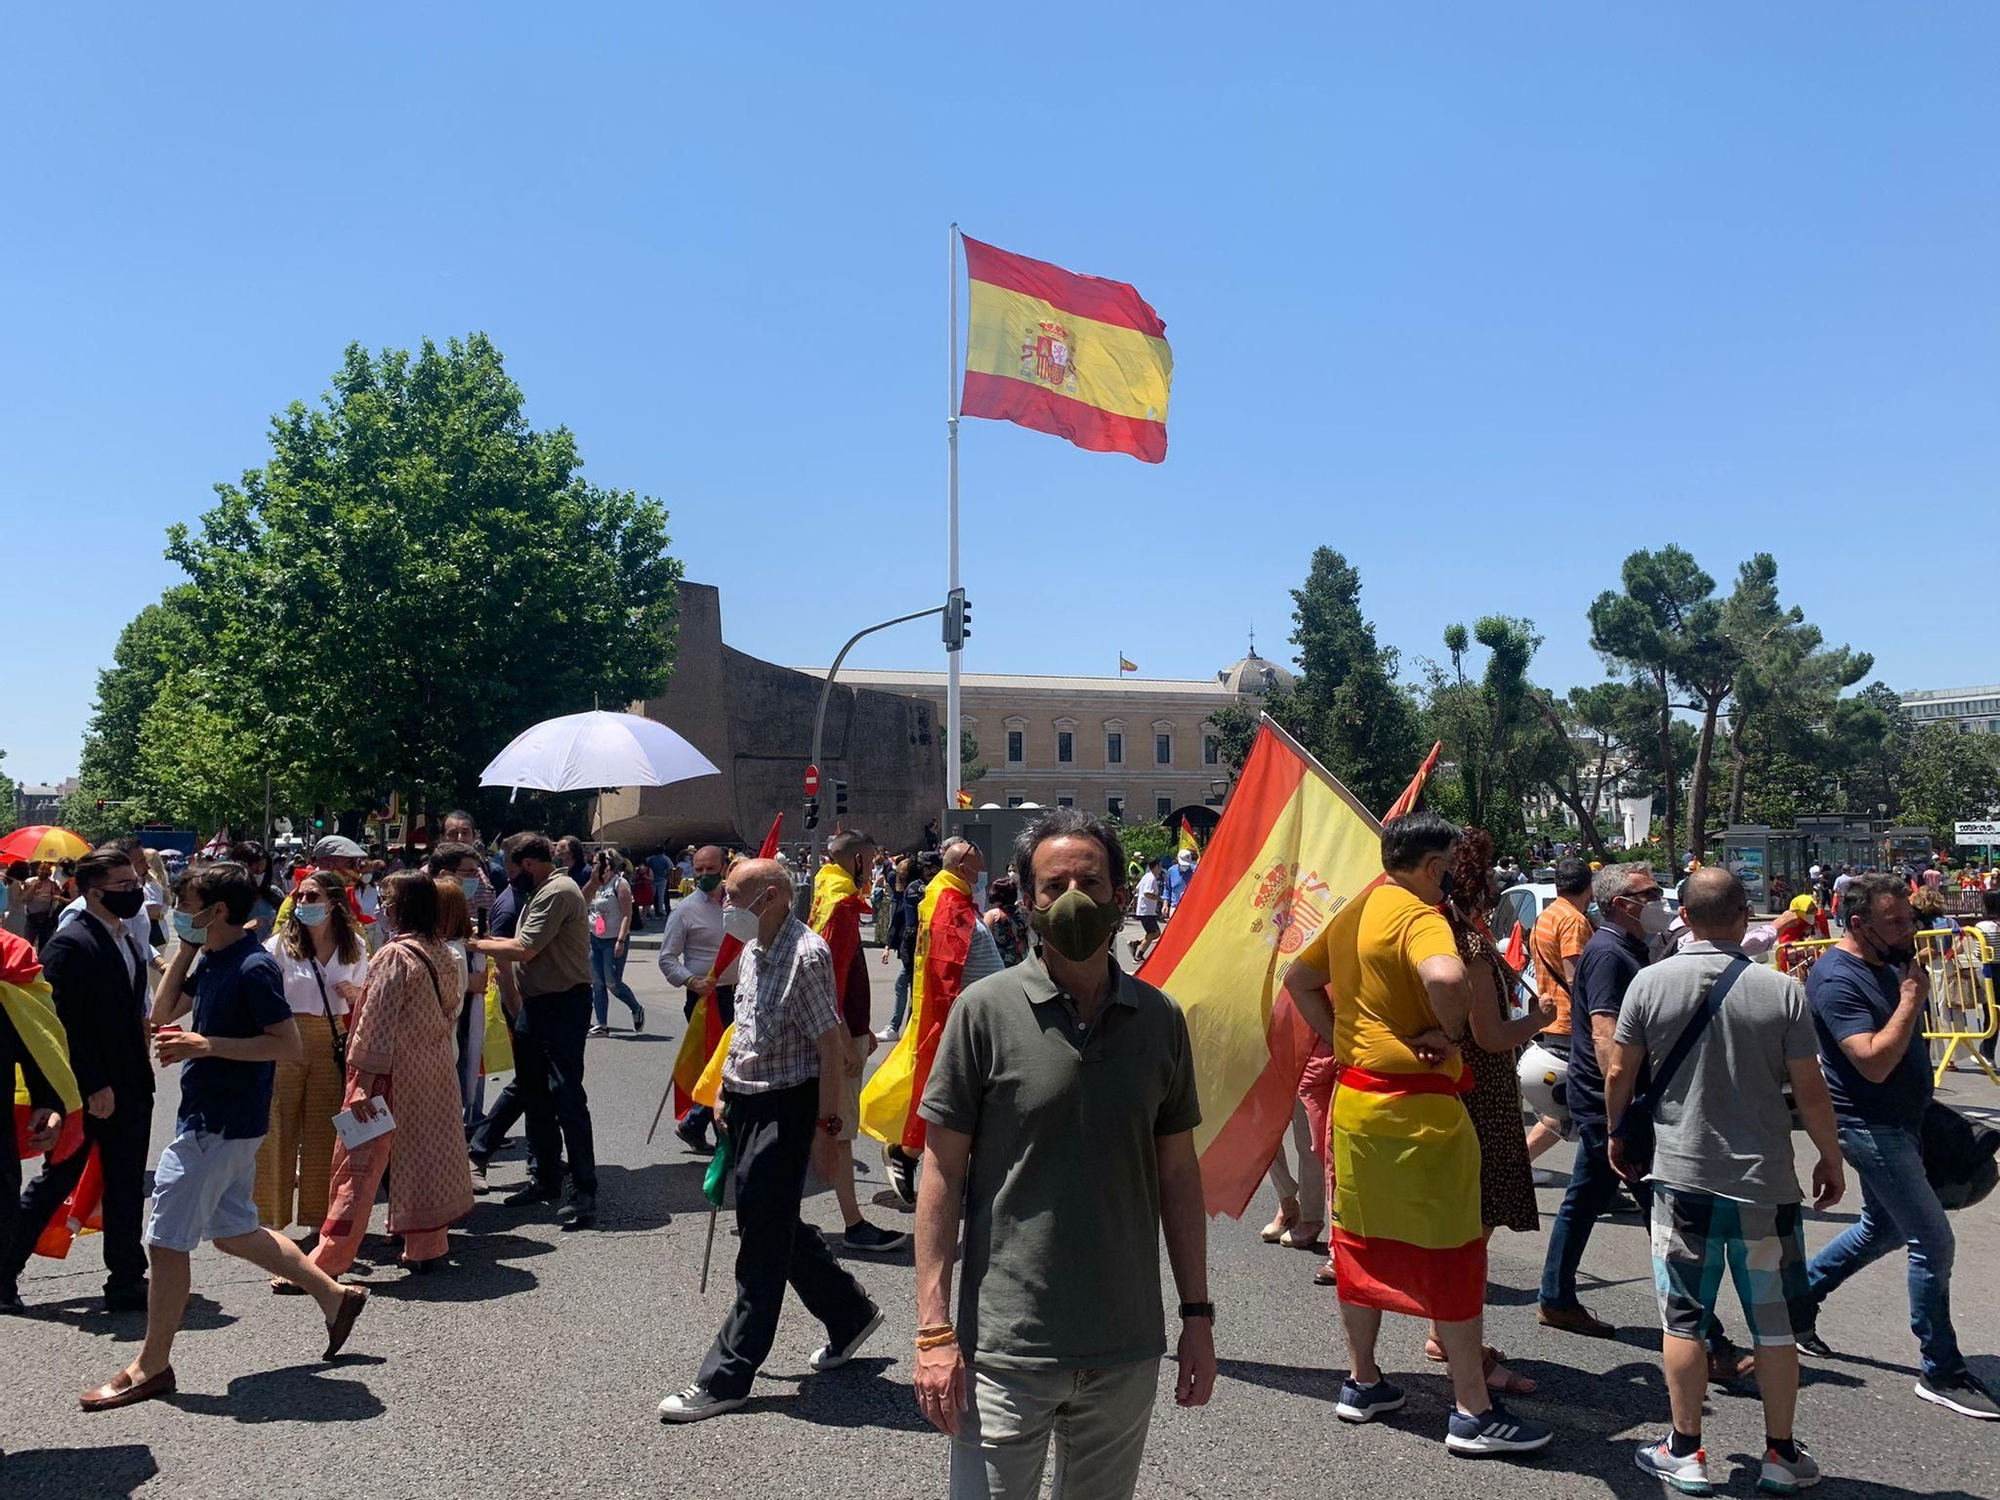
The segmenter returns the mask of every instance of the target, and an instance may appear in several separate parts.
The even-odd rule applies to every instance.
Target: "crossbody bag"
[[[1644,1172],[1651,1170],[1656,1138],[1655,1123],[1658,1104],[1667,1088],[1705,1034],[1737,979],[1750,967],[1750,960],[1737,956],[1715,980],[1701,1009],[1687,1023],[1643,1092],[1636,1094],[1611,1134],[1625,1146],[1625,1159]]]
[[[332,1040],[332,1050],[337,1069],[344,1080],[346,1071],[346,1040],[344,1030],[332,1015],[328,994],[317,957],[309,959],[322,1000],[323,1011],[329,1023],[329,1029]]]

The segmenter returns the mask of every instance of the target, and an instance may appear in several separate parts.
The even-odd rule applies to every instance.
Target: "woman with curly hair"
[[[1519,1050],[1554,1020],[1554,1002],[1543,1001],[1519,1019],[1510,1018],[1510,998],[1518,978],[1502,959],[1485,918],[1496,895],[1492,885],[1493,842],[1484,831],[1468,827],[1451,860],[1449,893],[1444,909],[1474,993],[1467,1034],[1460,1043],[1474,1086],[1464,1100],[1481,1147],[1481,1218],[1487,1238],[1496,1227],[1527,1233],[1538,1228],[1538,1212],[1523,1125],[1523,1106],[1516,1069]],[[1501,1353],[1489,1345],[1485,1351],[1487,1381],[1493,1392],[1530,1395],[1537,1383],[1506,1368]],[[1434,1338],[1426,1344],[1426,1356],[1442,1361],[1443,1352]]]

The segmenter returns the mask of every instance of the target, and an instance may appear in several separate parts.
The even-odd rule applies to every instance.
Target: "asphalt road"
[[[322,1331],[311,1303],[271,1297],[261,1274],[208,1248],[195,1256],[195,1300],[175,1357],[181,1391],[174,1400],[85,1417],[74,1397],[128,1360],[144,1320],[101,1312],[101,1258],[91,1237],[65,1263],[35,1261],[22,1287],[34,1316],[0,1321],[0,1500],[311,1495],[383,1500],[429,1495],[571,1497],[774,1495],[917,1497],[943,1493],[946,1441],[923,1424],[910,1397],[912,1274],[909,1254],[848,1262],[891,1316],[874,1345],[849,1368],[814,1377],[805,1364],[823,1332],[792,1302],[753,1400],[742,1412],[692,1427],[664,1427],[654,1404],[690,1380],[730,1297],[731,1226],[724,1216],[708,1295],[696,1291],[707,1213],[699,1192],[703,1165],[666,1132],[648,1148],[643,1137],[681,1030],[679,1006],[642,950],[628,971],[659,1031],[591,1042],[589,1080],[601,1167],[601,1225],[563,1235],[544,1211],[507,1210],[497,1200],[523,1176],[518,1153],[502,1156],[445,1273],[406,1280],[386,1243],[371,1241],[373,1301],[342,1360],[320,1363]],[[1559,1427],[1557,1443],[1536,1461],[1470,1463],[1448,1457],[1441,1443],[1449,1396],[1441,1368],[1422,1361],[1420,1325],[1388,1319],[1382,1360],[1411,1393],[1406,1410],[1367,1428],[1338,1424],[1331,1408],[1344,1367],[1333,1295],[1310,1284],[1318,1256],[1262,1245],[1255,1232],[1272,1207],[1268,1194],[1241,1223],[1211,1223],[1210,1260],[1222,1378],[1209,1408],[1178,1410],[1164,1376],[1139,1494],[1148,1496],[1436,1494],[1458,1485],[1501,1496],[1653,1495],[1659,1487],[1633,1468],[1633,1447],[1667,1422],[1646,1243],[1634,1219],[1602,1225],[1586,1259],[1585,1302],[1623,1331],[1608,1343],[1539,1329],[1532,1308],[1545,1236],[1500,1234],[1493,1245],[1488,1337],[1543,1388],[1516,1406]],[[1864,1273],[1825,1314],[1821,1333],[1847,1357],[1809,1365],[1799,1428],[1830,1476],[1826,1494],[2000,1497],[2000,1428],[1958,1418],[1911,1396],[1916,1370],[1900,1254]],[[2000,1204],[1958,1215],[1957,1326],[1979,1372],[2000,1385],[2000,1319],[1993,1296]],[[1763,1427],[1753,1394],[1715,1394],[1706,1431],[1710,1452],[1734,1465],[1729,1492],[1752,1492]],[[911,1217],[886,1191],[878,1163],[864,1151],[863,1201],[877,1222],[907,1227]],[[1814,1248],[1852,1220],[1852,1203],[1808,1226]],[[806,1210],[823,1229],[839,1228],[831,1194],[821,1189]],[[2000,1093],[1981,1081],[1958,1088],[1958,1101],[2000,1106]],[[877,1018],[887,1022],[892,969],[876,965]],[[174,1086],[165,1082],[155,1136],[170,1134]],[[1560,1197],[1554,1186],[1540,1193],[1546,1218]]]

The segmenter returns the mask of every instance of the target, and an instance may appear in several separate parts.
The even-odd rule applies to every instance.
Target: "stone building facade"
[[[1212,716],[1224,706],[1253,703],[1273,686],[1290,686],[1292,674],[1255,654],[1255,650],[1209,679],[966,673],[961,677],[961,712],[987,773],[969,789],[975,804],[1069,806],[1131,822],[1151,821],[1188,806],[1222,807],[1230,788],[1229,771],[1217,752]],[[844,668],[839,682],[880,693],[908,694],[930,703],[940,726],[944,720],[945,673]]]

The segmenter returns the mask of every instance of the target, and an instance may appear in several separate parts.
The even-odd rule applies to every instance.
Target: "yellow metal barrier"
[[[1930,929],[1916,934],[1918,955],[1931,982],[1925,1037],[1935,1061],[1935,1082],[1941,1083],[1961,1049],[1973,1065],[1998,1085],[2000,1076],[1979,1045],[2000,1035],[2000,995],[1996,995],[1996,967],[1994,946],[1984,933],[1970,926],[1958,930]],[[1787,945],[1785,972],[1804,982],[1819,954],[1835,943],[1833,939],[1811,939]]]

